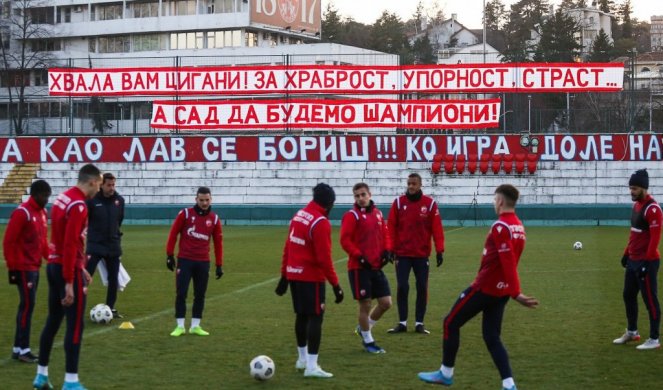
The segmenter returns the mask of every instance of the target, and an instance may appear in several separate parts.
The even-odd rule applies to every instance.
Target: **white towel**
[[[126,270],[120,262],[118,277],[118,290],[123,291],[131,280],[131,278]],[[106,286],[108,285],[108,277],[107,279],[108,274],[106,266],[104,261],[99,261],[97,268],[103,285]]]

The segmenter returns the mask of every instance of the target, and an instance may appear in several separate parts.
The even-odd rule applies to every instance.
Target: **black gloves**
[[[19,284],[20,276],[20,275],[19,271],[14,271],[10,270],[9,272],[8,270],[8,276],[9,284]]]
[[[176,267],[176,263],[175,259],[173,255],[168,255],[167,258],[166,263],[167,267],[170,271],[174,271]]]
[[[369,270],[372,268],[370,263],[362,256],[361,255],[358,259],[358,261],[360,265],[363,269]]]
[[[275,290],[275,293],[280,296],[282,296],[287,292],[288,286],[288,282],[287,280],[283,275],[280,279],[278,284]]]
[[[222,277],[224,273],[222,269],[222,266],[216,266],[216,278],[217,280],[221,278]]]
[[[338,304],[342,302],[344,297],[344,295],[340,285],[335,285],[337,286],[333,286],[333,290],[336,300],[335,298],[335,303]]]
[[[444,259],[443,258],[443,252],[437,252],[436,257],[436,263],[437,267],[440,267],[443,263]]]
[[[382,259],[381,268],[383,268],[388,263],[393,263],[394,257],[394,256],[393,252],[386,250],[382,252]]]
[[[626,268],[627,264],[627,263],[629,259],[628,255],[623,255],[621,259],[621,263],[622,267]]]

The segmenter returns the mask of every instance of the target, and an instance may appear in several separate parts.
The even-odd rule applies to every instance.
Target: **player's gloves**
[[[170,271],[174,271],[176,266],[176,262],[174,256],[172,255],[168,255],[167,258],[166,263],[167,267]]]
[[[288,282],[287,280],[283,275],[280,279],[278,284],[275,290],[275,293],[280,296],[282,296],[287,292],[288,286]]]
[[[19,271],[14,271],[10,270],[9,272],[8,270],[8,276],[9,284],[19,284],[20,276],[20,275]]]
[[[221,278],[222,277],[224,273],[222,269],[222,266],[216,266],[216,278],[217,280]]]
[[[621,259],[621,263],[622,267],[626,268],[627,264],[627,263],[629,259],[628,255],[623,255]]]
[[[393,252],[386,250],[384,252],[383,250],[382,257],[381,268],[383,268],[388,263],[393,263],[393,259],[394,257]]]
[[[358,261],[360,265],[363,269],[369,270],[372,268],[370,263],[362,256],[361,255],[358,259]]]
[[[443,252],[437,252],[436,257],[436,263],[437,267],[440,267],[443,263],[444,259],[443,258]]]
[[[344,295],[340,285],[335,285],[337,286],[333,286],[333,290],[336,300],[335,298],[335,303],[338,304],[342,302],[344,297]]]

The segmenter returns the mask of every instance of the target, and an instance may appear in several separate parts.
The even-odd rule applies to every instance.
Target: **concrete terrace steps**
[[[18,163],[14,165],[5,178],[0,189],[0,203],[10,204],[15,203],[21,203],[24,195],[27,195],[27,188],[29,188],[33,180],[37,175],[40,168],[40,164],[34,163]]]

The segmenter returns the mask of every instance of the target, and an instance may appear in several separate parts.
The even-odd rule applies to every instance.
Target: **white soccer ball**
[[[95,323],[106,324],[111,322],[113,318],[113,314],[111,309],[108,305],[102,304],[96,304],[90,311],[90,319]]]
[[[573,249],[576,250],[580,250],[584,247],[583,246],[582,242],[578,241],[576,241],[573,245]]]
[[[273,360],[269,357],[265,355],[260,355],[251,360],[250,365],[250,375],[257,380],[264,381],[272,378],[275,372],[275,364]]]

